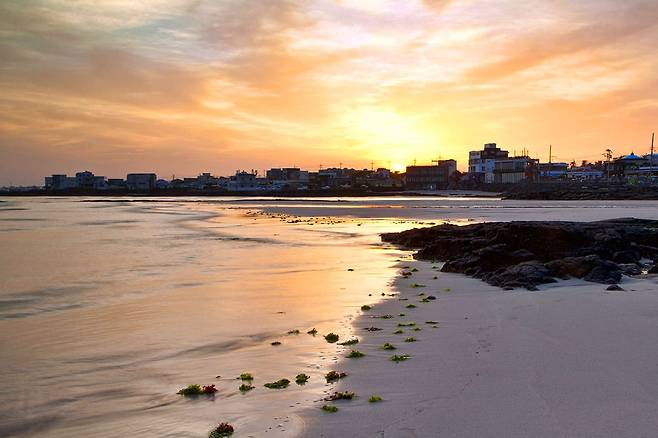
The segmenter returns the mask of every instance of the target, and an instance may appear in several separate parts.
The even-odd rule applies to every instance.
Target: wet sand
[[[340,409],[334,414],[320,411],[321,402],[306,412],[301,437],[320,437],[652,437],[658,428],[658,275],[642,279],[624,279],[622,292],[605,291],[606,286],[573,280],[541,287],[539,293],[522,290],[504,291],[463,275],[436,272],[430,263],[415,261],[401,264],[420,270],[407,279],[399,277],[394,284],[405,302],[391,297],[362,315],[355,323],[361,341],[356,347],[367,355],[360,359],[343,359],[338,368],[350,375],[325,391],[354,391],[358,397],[352,401],[331,402]],[[415,332],[404,326],[404,334],[393,334],[399,322],[414,321],[421,330]],[[388,359],[393,354],[410,354],[410,360],[396,363]],[[436,296],[437,300],[421,304],[419,293]],[[379,394],[385,401],[378,403],[368,403],[371,394]],[[386,352],[380,348],[386,342],[394,344],[398,350]],[[362,329],[373,325],[384,329],[377,332],[367,332]],[[373,315],[394,314],[393,319],[375,319]],[[414,336],[418,342],[405,343],[404,338]],[[425,284],[422,288],[410,287],[414,283]],[[425,321],[438,321],[437,328]],[[404,308],[411,303],[417,305],[415,309]]]

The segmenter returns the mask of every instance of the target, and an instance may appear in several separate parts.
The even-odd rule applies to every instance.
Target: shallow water
[[[273,436],[293,434],[300,420],[294,413],[318,399],[324,387],[321,375],[333,367],[340,349],[304,332],[315,326],[321,334],[333,331],[345,338],[353,334],[350,322],[361,305],[381,299],[380,293],[389,291],[395,262],[404,253],[381,244],[377,234],[448,220],[457,223],[488,220],[588,220],[627,216],[657,218],[657,202],[541,202],[430,198],[419,198],[289,199],[257,198],[196,199],[192,198],[162,199],[5,198],[0,204],[0,311],[0,436],[9,436],[169,436],[203,437],[215,422],[228,420],[248,436]],[[174,393],[190,383],[215,384],[219,391],[214,399],[186,400]],[[278,391],[262,388],[263,383],[285,377],[292,379],[301,371],[311,375],[310,383]],[[240,395],[235,377],[245,370],[254,373],[256,390]],[[301,335],[285,334],[299,328]],[[318,219],[295,218],[290,214]],[[278,339],[282,346],[269,345]]]

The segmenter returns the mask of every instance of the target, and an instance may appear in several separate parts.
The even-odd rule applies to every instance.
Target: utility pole
[[[649,166],[650,179],[654,178],[653,177],[653,170],[654,150],[654,137],[655,133],[652,133],[651,148],[651,150]]]

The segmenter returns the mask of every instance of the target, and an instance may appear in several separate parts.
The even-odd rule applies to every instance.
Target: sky
[[[469,150],[481,149],[484,143],[495,142],[512,152],[527,149],[531,155],[547,162],[551,143],[554,161],[597,160],[608,147],[617,155],[649,152],[651,132],[658,127],[658,7],[656,0],[451,0],[2,0],[0,10],[0,185],[42,183],[45,175],[88,169],[99,175],[121,177],[130,172],[157,172],[160,177],[193,176],[204,171],[227,175],[238,169],[261,170],[271,167],[391,167],[398,170],[409,164],[454,157],[460,169],[466,169]]]

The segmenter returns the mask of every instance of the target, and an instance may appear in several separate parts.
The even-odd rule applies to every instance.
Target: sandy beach
[[[428,262],[412,261],[399,264],[418,269],[410,278],[398,277],[394,282],[400,297],[389,297],[356,320],[356,327],[360,343],[354,347],[367,355],[359,359],[343,359],[338,368],[350,375],[325,391],[353,391],[357,396],[353,401],[329,402],[340,409],[335,413],[325,413],[316,407],[306,412],[302,435],[309,437],[651,437],[658,431],[658,344],[654,341],[658,326],[658,276],[641,279],[623,279],[624,292],[606,291],[604,285],[572,280],[541,287],[539,293],[520,290],[506,291],[458,274],[441,273]],[[404,334],[393,334],[399,323],[416,322],[415,327],[403,327]],[[388,358],[394,354],[409,354],[409,360],[395,363]],[[437,296],[436,300],[423,304],[421,294]],[[382,396],[383,402],[368,403],[372,394]],[[385,351],[380,348],[387,342],[393,344],[397,350]],[[383,328],[376,332],[364,331],[371,326]],[[373,318],[385,314],[395,315],[390,319]],[[418,342],[403,342],[410,335]],[[412,287],[415,282],[427,287]]]

